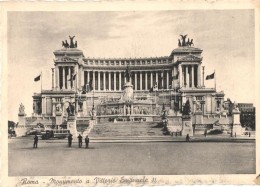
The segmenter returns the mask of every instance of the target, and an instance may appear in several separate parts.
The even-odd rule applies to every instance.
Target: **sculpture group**
[[[193,39],[188,38],[187,42],[186,39],[187,35],[180,35],[181,37],[181,41],[179,38],[178,41],[178,45],[179,47],[190,46],[194,46],[193,41]]]
[[[69,36],[70,40],[70,44],[66,41],[68,40],[62,41],[62,47],[67,48],[77,48],[77,42],[76,40],[74,44],[73,40],[75,37],[76,36],[71,36],[73,37]]]

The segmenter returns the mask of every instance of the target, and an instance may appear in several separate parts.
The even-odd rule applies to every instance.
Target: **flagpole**
[[[216,90],[216,77],[215,68],[214,70],[214,74],[215,86],[215,92]]]
[[[42,74],[42,70],[41,73],[41,94],[42,92],[42,76],[43,78]]]

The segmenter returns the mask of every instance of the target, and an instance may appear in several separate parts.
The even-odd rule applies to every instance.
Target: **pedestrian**
[[[207,136],[207,128],[204,133],[205,137]]]
[[[78,139],[79,148],[83,147],[82,146],[82,138],[81,134],[79,134]]]
[[[190,140],[189,134],[187,134],[186,138],[186,142],[189,142]]]
[[[236,136],[236,131],[235,133],[235,138]]]
[[[68,137],[68,145],[70,148],[72,143],[73,137],[72,139],[72,134],[70,133]]]
[[[89,144],[89,140],[88,136],[86,136],[85,141],[86,147],[84,148],[88,148]]]
[[[37,148],[38,141],[38,137],[35,133],[34,141],[33,148]]]
[[[249,136],[250,138],[251,134],[249,131]]]

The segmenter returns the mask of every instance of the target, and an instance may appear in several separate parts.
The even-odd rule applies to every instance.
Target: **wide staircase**
[[[158,128],[158,126],[156,122],[118,122],[116,123],[103,123],[94,125],[92,129],[89,134],[90,139],[95,140],[101,140],[128,141],[134,141],[132,140],[141,141],[145,141],[149,140],[153,141],[160,140],[169,140],[172,138],[168,135],[164,135],[162,129],[163,128]]]

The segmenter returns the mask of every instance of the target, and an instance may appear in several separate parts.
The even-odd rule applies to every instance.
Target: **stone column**
[[[122,76],[120,71],[119,74],[119,89],[121,92],[121,76]]]
[[[197,86],[200,87],[201,85],[201,66],[199,63],[197,66]]]
[[[71,71],[70,67],[68,67],[68,71],[67,82],[67,89],[71,89],[71,85],[70,87],[72,79],[71,75]]]
[[[190,66],[186,65],[185,67],[186,71],[185,73],[186,79],[186,87],[189,87],[190,83],[189,81],[191,80],[189,80],[190,76],[189,78],[188,67]]]
[[[59,68],[56,64],[55,70],[56,84],[56,89],[59,89],[60,85],[59,84]]]
[[[191,87],[194,88],[194,75],[193,74],[194,70],[194,66],[192,64],[191,69],[191,76],[190,74],[191,78]]]
[[[62,83],[62,89],[66,89],[65,86],[65,67],[62,67],[63,75],[62,73],[63,78]]]
[[[174,86],[175,80],[174,82],[173,78],[171,84],[173,89],[175,86],[175,84]],[[173,67],[172,70],[172,76],[174,76],[174,68],[176,67]]]
[[[156,72],[156,82],[158,86],[158,72]]]
[[[145,90],[148,90],[147,85],[148,85],[147,74],[147,70],[145,73]]]
[[[54,90],[54,69],[56,68],[51,68],[52,70],[52,90]]]
[[[141,71],[139,77],[140,75],[140,90],[142,90],[142,73]]]
[[[106,91],[106,72],[103,72],[103,90]]]
[[[42,114],[46,114],[46,98],[44,97],[42,97]]]
[[[109,91],[111,91],[111,72],[109,72],[108,76],[109,74]]]
[[[116,91],[116,73],[118,72],[114,72],[114,91]]]
[[[169,89],[169,72],[167,70],[166,75],[166,89]]]
[[[135,72],[135,90],[137,90],[137,72]]]
[[[151,87],[153,87],[153,74],[151,70],[150,75],[150,81],[151,85],[150,83]]]
[[[100,91],[100,81],[101,83],[100,78],[100,71],[98,71],[98,91]]]
[[[90,81],[90,73],[91,72],[87,71],[87,83],[91,82]]]
[[[179,79],[180,87],[182,87],[182,65],[180,63],[178,67],[179,73]]]
[[[164,74],[165,73],[161,72],[161,77],[162,81],[161,79],[162,89],[164,89]]]
[[[82,66],[81,71],[81,78],[80,83],[81,81],[81,87],[85,85],[83,84],[87,84],[84,82],[85,76],[85,72]],[[73,82],[73,81],[72,80],[72,82]]]
[[[93,86],[93,90],[97,90],[95,88],[96,83],[95,85],[95,72],[93,70],[93,84],[92,82]]]
[[[79,79],[78,73],[79,71],[79,66],[75,66],[75,70],[74,74],[76,74],[75,81],[75,89],[76,89],[80,88],[79,81],[80,77]]]

